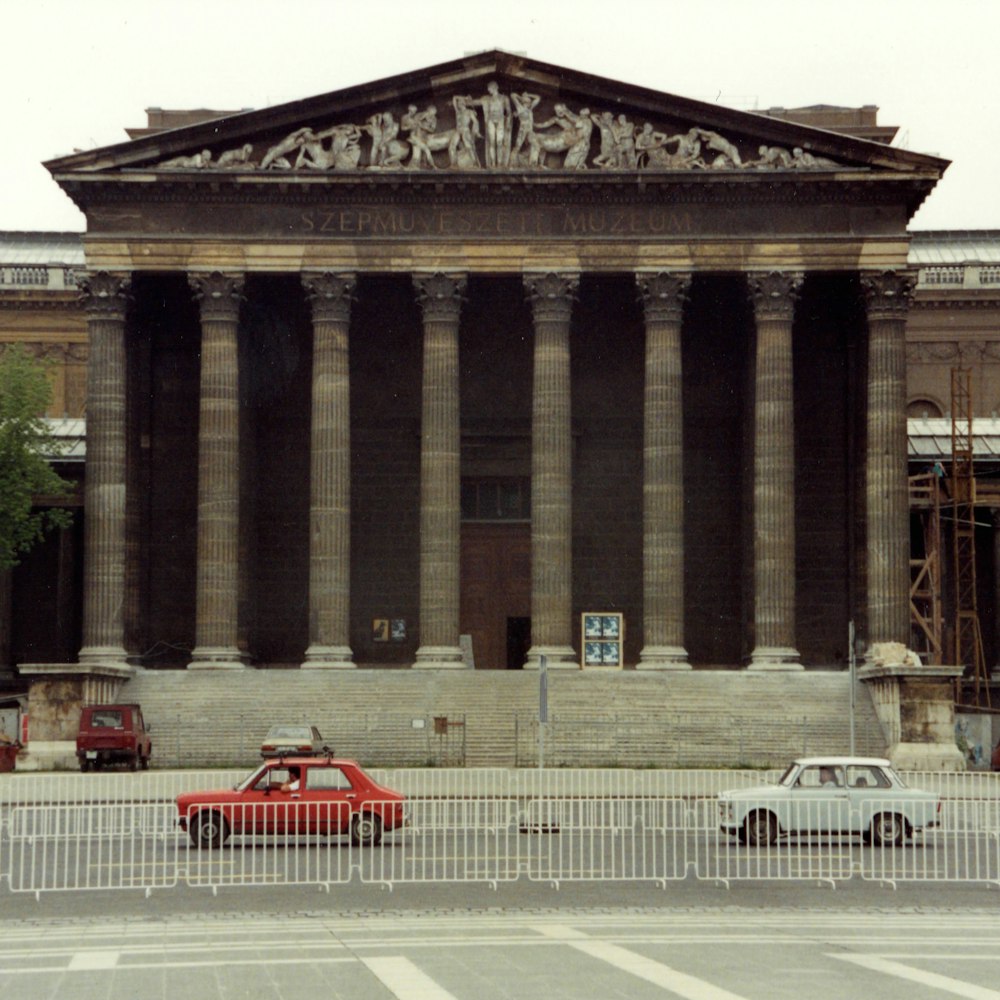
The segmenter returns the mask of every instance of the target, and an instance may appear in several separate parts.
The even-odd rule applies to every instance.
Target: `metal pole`
[[[850,694],[849,699],[850,739],[850,747],[849,752],[851,756],[855,756],[855,722],[856,700],[856,664],[855,641],[855,629],[853,621],[850,621],[848,626],[849,648],[849,678]]]
[[[540,771],[544,766],[544,732],[547,721],[547,657],[543,653],[539,658],[539,735],[538,766]]]

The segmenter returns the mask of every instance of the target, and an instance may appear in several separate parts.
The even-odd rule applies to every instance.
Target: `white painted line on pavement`
[[[571,927],[563,925],[539,925],[532,929],[542,936],[559,940],[585,940],[589,938],[588,934]]]
[[[400,1000],[456,1000],[455,996],[431,979],[409,960],[403,957],[387,957],[383,958],[362,959],[363,964]]]
[[[864,968],[951,993],[969,1000],[1000,1000],[1000,992],[939,974],[914,968],[873,955],[854,955],[832,954],[830,956],[858,965]]]
[[[690,1000],[745,1000],[745,998],[700,979],[678,971],[666,965],[635,953],[619,946],[599,941],[588,942],[566,941],[570,946],[582,952]]]
[[[68,971],[95,970],[104,970],[114,968],[118,963],[120,956],[120,951],[90,951],[73,954],[68,966]]]

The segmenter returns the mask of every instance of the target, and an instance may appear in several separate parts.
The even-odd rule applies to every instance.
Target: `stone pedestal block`
[[[955,742],[954,680],[964,672],[961,666],[917,666],[906,664],[873,663],[860,668],[857,676],[867,684],[887,738],[889,758],[897,769],[963,771],[967,765]]]
[[[21,675],[29,679],[28,715],[29,719],[29,742],[17,757],[17,771],[76,769],[75,741],[83,704],[112,703],[118,700],[121,687],[132,675],[132,668],[115,663],[103,664],[22,664],[19,668]]]

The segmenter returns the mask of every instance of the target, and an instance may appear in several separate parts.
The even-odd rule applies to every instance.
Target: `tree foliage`
[[[72,492],[72,484],[62,479],[45,458],[59,453],[60,445],[50,432],[43,418],[51,399],[51,390],[44,366],[29,355],[25,349],[16,345],[7,348],[0,356],[0,570],[17,565],[21,557],[43,538],[46,531],[69,526],[73,517],[68,510],[57,508],[35,508],[33,500],[39,496],[62,496]]]

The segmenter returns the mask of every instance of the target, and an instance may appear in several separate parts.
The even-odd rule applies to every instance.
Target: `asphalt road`
[[[782,998],[914,1000],[959,996],[984,1000],[1000,998],[1000,912],[988,889],[891,891],[854,883],[840,890],[756,886],[727,891],[703,884],[683,884],[663,889],[630,885],[573,886],[558,890],[525,884],[490,889],[463,887],[409,887],[391,893],[373,886],[342,886],[329,894],[303,889],[231,889],[215,895],[186,888],[146,898],[132,894],[62,894],[17,901],[14,915],[5,896],[0,927],[0,993],[13,998],[74,1000],[190,997],[264,1000],[327,997],[355,1000],[556,1000],[686,998],[693,1000],[778,1000]]]

